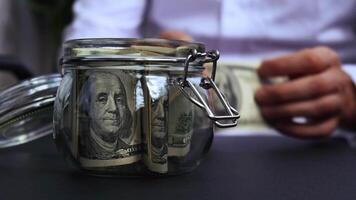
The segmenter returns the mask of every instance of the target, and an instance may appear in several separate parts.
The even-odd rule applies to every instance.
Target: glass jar
[[[63,44],[63,56],[60,62],[62,78],[55,100],[53,112],[53,136],[59,150],[71,164],[88,174],[106,176],[140,176],[151,175],[156,176],[181,174],[195,169],[209,149],[213,138],[213,124],[223,127],[236,126],[239,115],[237,111],[231,107],[214,83],[216,65],[219,55],[217,51],[205,52],[204,44],[156,39],[102,39],[81,39],[68,41]],[[215,116],[212,110],[211,95],[216,95],[226,109],[226,116]],[[207,75],[204,63],[212,63],[212,70],[211,75]],[[34,108],[38,110],[43,107],[39,106]],[[23,119],[20,114],[16,119]]]

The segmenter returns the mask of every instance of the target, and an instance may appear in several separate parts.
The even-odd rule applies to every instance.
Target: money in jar
[[[52,132],[56,145],[65,158],[78,169],[91,175],[110,176],[161,176],[174,175],[189,172],[196,168],[209,150],[213,137],[213,126],[224,127],[236,126],[240,114],[229,103],[214,82],[217,70],[218,50],[206,51],[203,44],[159,39],[137,39],[101,38],[99,39],[81,39],[71,40],[64,43],[62,57],[60,61],[61,74],[29,80],[2,93],[2,104],[7,106],[1,109],[0,126],[11,131],[13,138],[7,137],[0,141],[3,146],[10,146],[28,141]],[[217,96],[224,112],[217,114],[213,108],[211,94]],[[42,119],[49,124],[53,113],[53,123],[43,127],[31,119]],[[203,73],[208,62],[213,66],[210,74]],[[17,140],[23,132],[19,130],[28,130],[31,135],[21,136],[22,140]],[[20,93],[30,87],[35,87],[23,96]],[[10,109],[22,108],[12,113]],[[25,104],[30,99],[33,104]],[[19,103],[25,103],[22,107]]]

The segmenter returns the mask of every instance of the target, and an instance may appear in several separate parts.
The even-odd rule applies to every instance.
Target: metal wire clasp
[[[232,127],[237,125],[237,120],[240,116],[237,110],[231,106],[225,97],[218,88],[215,83],[215,77],[217,65],[217,61],[219,58],[219,53],[217,50],[213,50],[206,52],[202,53],[198,52],[194,49],[188,54],[184,63],[184,77],[178,79],[179,89],[190,101],[204,110],[205,110],[209,118],[214,121],[215,124],[219,127]],[[212,62],[213,64],[212,70],[211,77],[204,77],[201,79],[200,86],[206,90],[211,88],[215,91],[217,96],[225,108],[228,115],[218,116],[213,113],[211,109],[208,105],[192,82],[187,79],[189,64],[198,58],[203,58],[204,63]],[[188,94],[185,88],[189,88],[193,93],[193,95]],[[231,121],[230,123],[222,122],[222,120],[226,121],[227,120]]]

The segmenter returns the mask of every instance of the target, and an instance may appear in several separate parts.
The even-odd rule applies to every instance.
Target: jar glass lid
[[[89,39],[78,39],[66,41],[63,45],[63,53],[62,62],[64,63],[88,60],[101,60],[110,61],[114,60],[125,61],[142,61],[147,62],[154,61],[180,62],[184,62],[191,50],[195,50],[198,52],[205,52],[205,46],[200,43],[187,42],[183,41],[147,38],[143,39],[121,38],[93,38]]]
[[[0,92],[0,148],[8,147],[24,143],[52,133],[53,105],[55,98],[57,89],[60,85],[61,77],[59,74],[51,74],[53,75],[42,76],[24,81],[19,84]]]

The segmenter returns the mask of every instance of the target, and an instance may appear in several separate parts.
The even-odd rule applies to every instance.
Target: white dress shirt
[[[120,37],[124,38],[157,37],[160,31],[173,30],[183,31],[192,36],[195,40],[206,44],[207,49],[218,49],[221,53],[221,60],[255,61],[296,51],[303,48],[321,45],[328,46],[338,52],[345,65],[344,69],[356,81],[356,68],[351,64],[356,63],[356,0],[303,0],[193,0],[106,0],[77,0],[74,5],[75,20],[66,28],[64,39],[69,39],[95,37]]]

